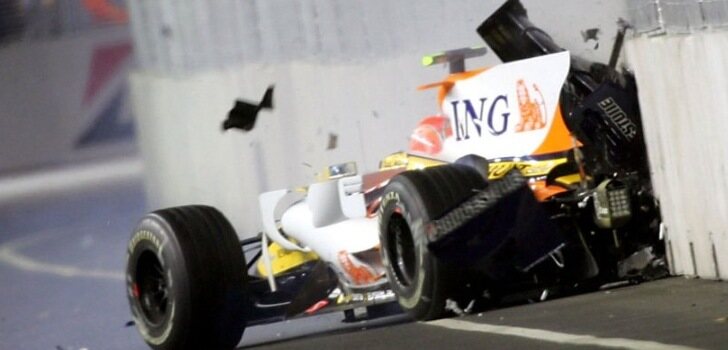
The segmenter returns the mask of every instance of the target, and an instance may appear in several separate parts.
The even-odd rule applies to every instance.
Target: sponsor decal
[[[485,132],[496,137],[503,134],[509,129],[509,122],[512,123],[510,105],[509,101],[513,101],[508,94],[500,94],[493,97],[481,97],[475,102],[470,99],[455,100],[450,102],[452,115],[455,122],[455,135],[457,141],[470,139],[472,133],[482,138]],[[519,120],[513,129],[516,133],[543,129],[547,124],[547,110],[545,100],[537,84],[533,84],[529,87],[523,78],[516,82],[516,94],[518,104]]]
[[[515,131],[520,132],[536,130],[544,128],[547,124],[546,115],[547,111],[544,97],[540,89],[536,83],[531,85],[533,93],[529,92],[529,88],[523,79],[519,79],[516,87],[520,114],[520,121],[516,126]],[[534,95],[534,99],[530,97]]]
[[[612,97],[607,97],[607,98],[599,102],[598,105],[602,110],[618,127],[623,135],[628,139],[632,140],[636,137],[638,129],[634,122],[630,119],[622,109]]]
[[[142,241],[148,241],[159,250],[163,249],[162,248],[162,243],[158,237],[151,232],[143,230],[139,231],[133,236],[128,245],[128,251],[131,252],[133,251],[134,247]]]
[[[475,154],[488,159],[529,156],[561,152],[573,147],[568,131],[562,119],[558,105],[561,89],[566,78],[570,63],[570,56],[568,52],[561,52],[498,65],[473,75],[456,79],[449,85],[441,87],[444,97],[440,105],[443,113],[449,117],[453,132],[452,137],[446,138],[438,157],[443,160],[452,161],[468,154]]]
[[[350,254],[346,251],[340,251],[337,255],[338,262],[350,281],[356,285],[364,285],[376,282],[383,275],[375,273],[374,269],[366,265],[366,264]]]
[[[472,125],[478,137],[483,137],[483,130],[495,136],[503,134],[507,129],[508,123],[508,119],[510,115],[508,97],[507,95],[498,95],[492,99],[485,97],[479,98],[479,108],[477,112],[471,99],[456,100],[451,102],[452,110],[452,115],[455,121],[456,137],[456,141],[466,140],[470,139],[470,130],[469,125]],[[485,115],[483,111],[488,111]]]

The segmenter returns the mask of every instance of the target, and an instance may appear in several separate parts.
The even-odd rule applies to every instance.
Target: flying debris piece
[[[261,109],[273,109],[273,96],[274,86],[270,85],[266,90],[261,102],[257,104],[246,101],[236,100],[234,107],[232,108],[223,124],[223,130],[227,130],[233,128],[237,128],[246,131],[252,130],[255,124],[258,114]]]
[[[584,42],[586,42],[591,39],[592,40],[598,41],[599,39],[600,29],[598,28],[589,28],[591,29],[582,30],[581,33]]]
[[[338,140],[338,135],[333,133],[329,133],[327,148],[327,150],[331,150],[337,148]]]
[[[599,28],[589,28],[591,29],[582,30],[581,33],[583,39],[585,43],[590,41],[591,40],[595,43],[594,50],[598,49],[599,45],[599,36],[600,32],[601,32]]]

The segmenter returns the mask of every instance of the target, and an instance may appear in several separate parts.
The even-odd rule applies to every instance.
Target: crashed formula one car
[[[475,309],[479,304],[519,293],[537,291],[543,299],[548,291],[587,290],[613,281],[657,278],[665,274],[659,209],[651,188],[634,81],[631,75],[615,71],[614,66],[584,62],[556,45],[546,33],[531,24],[520,1],[509,0],[477,29],[504,65],[464,71],[464,59],[485,53],[485,49],[460,49],[425,58],[425,64],[448,63],[452,72],[445,80],[422,87],[439,89],[440,114],[423,119],[412,134],[409,152],[394,153],[381,161],[379,171],[359,176],[354,163],[329,166],[321,181],[300,189],[266,192],[259,197],[264,232],[242,242],[219,210],[202,205],[161,209],[144,216],[133,233],[128,247],[127,290],[134,320],[145,341],[155,349],[230,349],[236,346],[247,326],[332,310],[345,311],[347,319],[356,319],[355,310],[393,304],[394,299],[413,319],[426,320]],[[258,106],[241,102],[239,108],[257,113],[261,108],[272,108],[272,89]],[[227,120],[224,126],[251,129],[255,119],[242,122]]]

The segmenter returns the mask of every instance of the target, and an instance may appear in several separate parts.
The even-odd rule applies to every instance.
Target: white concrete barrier
[[[725,279],[728,274],[728,179],[728,115],[728,32],[706,32],[678,36],[640,37],[627,42],[627,57],[636,74],[646,139],[655,188],[661,202],[663,218],[667,226],[667,248],[674,273],[709,278]]]

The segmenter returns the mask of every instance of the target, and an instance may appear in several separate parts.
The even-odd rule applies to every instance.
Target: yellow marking
[[[566,185],[572,185],[580,182],[581,181],[581,177],[578,173],[574,173],[576,174],[567,175],[559,177],[555,179],[555,182]]]
[[[287,250],[283,248],[278,244],[274,242],[269,246],[268,250],[271,257],[271,268],[274,276],[290,270],[307,262],[319,259],[319,257],[313,252],[303,253],[305,252]],[[257,270],[260,275],[264,277],[268,276],[263,259],[260,259],[257,264]]]
[[[446,164],[445,162],[435,159],[413,155],[405,152],[398,152],[385,157],[380,163],[380,170],[386,170],[399,169],[403,168],[407,170],[413,170],[422,169],[434,166]]]
[[[506,175],[511,170],[515,168],[519,170],[523,176],[530,177],[545,176],[556,166],[567,162],[567,158],[556,158],[558,159],[542,160],[511,161],[499,162],[494,162],[489,164],[489,180],[494,180],[499,179]]]
[[[563,158],[559,158],[544,160],[503,161],[489,163],[488,176],[489,180],[497,180],[502,178],[511,170],[515,168],[519,170],[524,177],[531,177],[546,176],[555,166],[568,162],[567,158]],[[439,160],[413,155],[403,152],[398,152],[385,157],[380,163],[380,171],[396,169],[403,169],[409,170],[422,169],[447,163]],[[577,173],[575,181],[570,175],[563,183],[571,184],[580,181]]]

